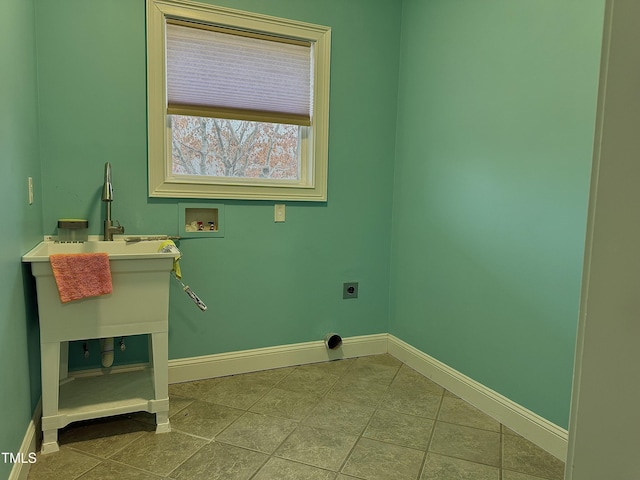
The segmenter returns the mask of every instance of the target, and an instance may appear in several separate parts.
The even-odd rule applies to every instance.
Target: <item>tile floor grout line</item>
[[[201,440],[203,440],[207,442],[207,443],[211,443],[215,441],[215,436],[211,438],[204,437],[196,434],[192,433],[179,429],[173,428],[172,426],[172,429],[170,433],[172,432],[177,433]]]
[[[151,430],[146,430],[148,431],[144,431],[139,435],[135,438],[126,444],[121,448],[112,453],[107,457],[104,458],[109,459],[115,455],[121,452],[128,447],[134,442],[144,436],[144,432],[145,433]],[[142,422],[137,422],[140,423],[144,423]]]
[[[265,466],[271,459],[272,457],[269,455],[267,455],[267,457],[264,461],[256,470],[253,474],[249,476],[247,480],[252,480]]]
[[[454,460],[460,460],[465,462],[487,467],[490,467],[501,471],[501,468],[494,465],[473,460],[469,460],[464,458],[457,457],[450,454],[434,452],[430,452],[426,452],[439,457],[443,457]],[[536,475],[526,474],[531,476],[532,476],[537,480],[551,480],[553,479],[548,479],[534,476]],[[517,472],[515,473],[527,474],[524,472]]]
[[[249,414],[263,415],[270,418],[291,420],[297,424],[295,428],[280,442],[270,454],[246,447],[241,447],[237,445],[229,444],[223,441],[219,442],[229,445],[232,445],[239,448],[243,448],[252,451],[256,451],[260,453],[268,455],[266,462],[275,456],[273,455],[292,434],[293,434],[300,424],[300,421],[288,418],[256,412],[252,412],[251,409],[263,398],[275,389],[279,383],[289,376],[299,367],[295,366],[289,373],[273,384],[269,388],[265,390],[265,393],[249,406],[245,410],[243,414],[232,422],[215,436],[214,440],[225,431],[246,415]],[[257,474],[264,466],[264,463],[254,474],[251,478]],[[280,457],[274,457],[279,459]]]
[[[297,369],[297,365],[292,370],[274,383],[269,385],[269,387],[265,389],[264,393],[260,396],[252,403],[243,409],[243,413],[215,435],[209,444],[214,443],[218,443],[262,454],[266,456],[265,460],[248,479],[249,480],[253,479],[272,458],[280,458],[278,457],[274,457],[273,454],[291,434],[295,429],[277,446],[271,454],[267,454],[264,452],[250,448],[249,447],[236,445],[222,441],[217,440],[218,435],[219,436],[247,414],[253,414],[264,415],[273,418],[285,418],[283,417],[277,417],[250,411],[254,406],[280,383]],[[240,376],[244,374],[236,374]],[[174,469],[169,473],[173,473]],[[186,461],[179,465],[181,465],[187,461]]]
[[[92,456],[90,454],[90,457],[100,461],[95,465],[80,473],[72,478],[71,480],[80,480],[82,476],[83,476],[101,464],[104,459],[99,459],[98,457]],[[71,449],[74,451],[85,454],[85,452],[78,452],[77,450]],[[51,454],[57,453],[55,452],[51,452]]]
[[[300,420],[295,420],[288,418],[286,419],[296,422],[297,424],[293,430],[288,434],[284,438],[273,450],[268,456],[267,460],[265,462],[251,477],[251,479],[255,477],[269,460],[273,458],[278,458],[282,459],[284,457],[279,457],[275,455],[276,453],[282,446],[296,431],[302,423],[302,419]],[[275,388],[280,381],[279,381],[270,388],[261,399],[265,396]],[[264,414],[262,414],[270,417],[275,418],[282,419],[287,417],[281,417]],[[291,461],[289,458],[285,460]],[[294,370],[298,368],[297,365]],[[256,404],[254,403],[252,406]],[[249,412],[249,410],[246,411]]]
[[[425,452],[423,458],[418,474],[417,479],[420,480],[421,476],[423,475],[426,464],[427,458],[433,437],[434,437],[437,420],[442,406],[446,390],[443,388],[437,410],[436,410],[431,431],[425,448]]]
[[[178,399],[189,400],[191,401],[169,415],[169,419],[182,411],[186,408],[190,406],[195,400],[191,398],[186,397],[179,395],[174,394],[170,394],[169,397],[177,397]],[[132,417],[131,417],[134,420],[139,421],[141,421]]]
[[[459,426],[485,432],[494,433],[501,435],[502,435],[500,431],[497,431],[493,430],[465,424],[452,422],[452,421],[441,420],[436,418],[435,420],[440,423],[451,425]],[[430,418],[428,417],[419,417],[422,418]]]
[[[273,457],[282,459],[286,457],[279,457],[275,456],[276,453],[282,446],[296,431],[301,426],[306,426],[310,428],[314,428],[327,429],[322,427],[306,425],[303,421],[307,420],[324,400],[331,400],[338,401],[329,397],[329,395],[333,389],[340,381],[344,377],[354,368],[354,362],[351,363],[341,374],[337,376],[336,381],[320,396],[318,401],[310,411],[298,421],[298,424],[295,428],[274,450],[271,455]],[[336,471],[332,470],[327,470],[336,473],[336,479],[342,467],[349,457],[351,452],[357,443],[360,437],[357,438],[349,452],[340,466]],[[314,465],[307,464],[303,462],[289,459],[285,459],[287,460],[304,465],[313,466],[317,468],[321,468]]]
[[[186,458],[176,466],[167,472],[163,477],[170,478],[170,475],[179,468],[192,458],[206,446],[211,444],[212,442],[213,441],[208,441],[208,442],[204,444],[193,452],[193,453]],[[166,432],[169,434],[172,432]],[[181,433],[183,432],[179,432],[177,433]]]
[[[242,419],[249,414],[256,415],[260,415],[271,418],[276,419],[284,419],[284,417],[276,417],[269,415],[250,411],[246,410],[244,413],[234,420],[228,425],[215,435],[211,441],[242,448],[260,453],[266,454],[267,453],[259,450],[244,446],[237,445],[224,440],[225,439],[218,440],[218,438]],[[299,423],[295,420],[287,419],[297,423]],[[279,448],[279,444],[277,448]]]
[[[381,396],[380,400],[373,409],[373,411],[366,424],[362,430],[337,471],[338,475],[342,473],[344,468],[348,462],[361,439],[366,438],[364,435],[371,422],[379,409],[380,404],[382,399],[389,389],[391,385],[399,373],[402,363],[401,363],[392,379],[387,386]]]
[[[111,462],[128,468],[132,468],[138,471],[158,476],[160,474],[146,470],[140,468],[112,458],[117,453],[121,452],[125,447],[118,449],[107,457],[102,457],[94,453],[85,451],[71,445],[61,445],[61,448],[67,449],[85,456],[99,461],[97,464],[73,479],[74,480],[80,479],[89,472],[105,462]],[[125,445],[128,446],[143,437],[145,435],[141,435]]]
[[[261,400],[281,381],[288,376],[292,372],[289,372],[289,373],[275,383],[270,385],[269,388],[266,388],[264,394],[259,396],[253,403],[249,405],[246,409],[247,413],[253,407]],[[241,375],[243,374],[238,374]]]
[[[425,415],[421,415],[414,413],[407,413],[396,410],[385,408],[384,405],[376,408],[386,412],[393,413],[423,419],[434,420],[436,422],[437,418],[429,416]],[[441,395],[431,394],[427,393],[426,395],[433,397],[444,397]],[[490,431],[497,433],[497,432],[490,430],[480,428],[476,427],[468,427],[471,428],[475,428],[479,430]],[[456,424],[452,422],[437,420],[441,422],[455,425],[459,425],[461,424]],[[439,403],[438,410],[439,411],[440,406],[442,399]],[[435,416],[437,417],[437,412]]]
[[[308,467],[312,467],[317,469],[336,474],[336,476],[341,473],[336,471],[325,467],[321,467],[300,461],[301,460],[296,460],[283,457],[280,457],[269,455],[267,459],[263,465],[253,474],[246,480],[251,480],[257,475],[267,462],[273,458],[290,462],[300,465]]]
[[[66,449],[68,449],[81,454],[100,461],[103,461],[108,459],[108,457],[100,457],[100,456],[90,452],[86,452],[82,450],[72,446],[68,445],[64,445],[65,450]],[[60,448],[62,448],[63,447],[61,444]]]
[[[102,463],[108,461],[127,468],[140,472],[161,478],[168,478],[168,474],[166,475],[161,474],[140,468],[121,461],[110,459],[105,459]],[[94,468],[98,467],[101,464],[97,464]],[[88,472],[84,472],[86,473],[82,475],[84,475]]]

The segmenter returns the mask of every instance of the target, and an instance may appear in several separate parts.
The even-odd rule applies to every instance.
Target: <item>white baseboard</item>
[[[463,399],[509,428],[563,461],[566,461],[568,441],[568,432],[564,429],[459,372],[392,335],[388,336],[388,353],[392,355],[420,373]]]
[[[19,457],[26,460],[29,460],[29,453],[36,453],[36,448],[38,435],[41,430],[40,426],[42,414],[42,404],[40,399],[34,410],[32,418],[29,423],[25,436],[19,450]],[[31,463],[26,462],[22,463],[19,462],[14,464],[9,476],[9,480],[27,480]]]
[[[317,341],[217,354],[179,359],[169,360],[169,383],[176,383],[264,370],[325,361],[339,359],[387,353],[387,343],[388,335],[384,333],[371,335],[343,338],[342,346],[334,350],[329,350],[323,341]]]

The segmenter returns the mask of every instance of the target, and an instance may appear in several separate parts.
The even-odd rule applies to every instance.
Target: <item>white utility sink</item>
[[[59,243],[52,241],[43,241],[22,257],[23,262],[31,263],[31,269],[36,282],[40,318],[41,336],[50,341],[64,341],[111,337],[151,332],[151,325],[157,325],[158,319],[166,319],[168,311],[169,274],[173,267],[174,254],[158,252],[163,240],[128,242],[123,240],[97,241],[78,243]],[[93,253],[104,252],[108,254],[114,293],[65,303],[61,303],[48,255],[56,254]]]
[[[43,241],[22,257],[23,262],[31,264],[31,271],[36,280],[40,330],[43,416],[42,421],[43,438],[42,451],[48,453],[58,450],[57,430],[71,422],[138,411],[156,413],[157,433],[170,431],[168,416],[168,314],[170,273],[173,267],[174,254],[158,252],[163,240],[148,240],[127,242],[123,239],[104,241],[95,239],[82,243],[60,243],[50,240]],[[150,365],[146,368],[114,374],[104,370],[94,377],[68,375],[67,368],[68,341],[136,335],[148,333],[150,340]],[[113,293],[65,303],[61,302],[48,255],[103,252],[109,254]]]

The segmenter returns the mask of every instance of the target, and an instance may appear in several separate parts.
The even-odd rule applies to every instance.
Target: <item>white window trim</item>
[[[311,201],[327,201],[329,85],[331,30],[327,27],[205,4],[183,1],[161,0],[147,0],[147,50],[148,136],[148,168],[149,196],[154,197]],[[171,134],[167,114],[167,107],[165,51],[165,30],[167,18],[176,18],[220,25],[311,41],[314,49],[314,105],[312,126],[308,127],[309,135],[302,147],[309,149],[312,158],[306,179],[295,185],[274,181],[263,184],[249,181],[230,183],[223,181],[216,183],[201,183],[176,179],[170,170]]]

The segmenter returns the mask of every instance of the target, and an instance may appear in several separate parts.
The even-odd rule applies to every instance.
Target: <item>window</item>
[[[149,195],[153,197],[255,199],[326,201],[327,181],[330,28],[209,5],[165,0],[147,0]]]

